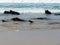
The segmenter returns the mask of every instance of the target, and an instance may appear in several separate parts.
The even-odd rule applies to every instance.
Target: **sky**
[[[0,0],[0,3],[60,3],[60,0]]]

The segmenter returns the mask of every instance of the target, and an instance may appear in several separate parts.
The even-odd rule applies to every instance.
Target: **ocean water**
[[[47,9],[53,13],[60,13],[60,3],[0,3],[0,26],[2,27],[0,27],[3,31],[4,29],[8,30],[8,29],[13,30],[45,30],[43,29],[49,30],[50,29],[51,30],[60,29],[60,15],[55,15],[53,14],[49,15],[45,14],[45,10],[47,10]],[[21,19],[28,20],[26,21],[31,20],[35,22],[31,25],[30,26],[29,22],[15,22],[11,21],[11,18],[15,18],[13,17],[17,17]],[[16,11],[20,13],[20,15],[4,14],[5,9],[7,11],[11,10]],[[8,22],[3,23],[1,20],[8,20]],[[46,19],[42,19],[44,20],[38,19],[34,19],[37,18],[48,18]],[[4,27],[3,29],[1,28]],[[24,28],[23,29],[23,27],[24,27]],[[7,29],[6,29],[6,28],[7,28]]]
[[[5,10],[8,10],[9,11],[9,10],[13,10],[18,12],[22,14],[21,15],[20,17],[25,19],[25,16],[26,18],[32,18],[32,17],[35,18],[35,17],[41,17],[42,16],[42,17],[48,17],[48,16],[46,16],[46,14],[43,13],[45,12],[46,9],[50,10],[52,13],[57,13],[58,12],[59,13],[60,12],[60,4],[59,3],[0,3],[0,19],[2,17],[4,18],[4,17],[6,18],[6,17],[9,18],[9,17],[12,17],[12,16],[7,14],[7,15],[3,14]],[[59,16],[55,16],[54,14],[53,16],[50,16],[50,18],[52,17],[52,18],[56,19],[59,18]],[[29,14],[29,13],[31,13]],[[5,16],[7,16],[5,17]],[[15,17],[13,16],[13,17]],[[16,15],[15,16],[16,16]],[[27,15],[27,16],[26,15]],[[19,16],[18,16],[19,17]]]

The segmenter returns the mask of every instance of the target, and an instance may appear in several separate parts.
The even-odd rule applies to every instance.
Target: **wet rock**
[[[44,20],[48,20],[48,18],[44,17],[39,17],[37,18],[33,18],[33,19]]]
[[[53,15],[57,15],[55,16],[60,15],[60,13],[56,13]]]
[[[13,14],[20,15],[20,13],[10,10],[10,13]]]
[[[11,20],[16,21],[25,21],[25,20],[15,17],[16,18],[12,18]]]
[[[10,12],[8,11],[4,11],[4,14],[10,14]]]
[[[52,13],[48,10],[45,10],[45,14],[50,14]]]
[[[4,11],[4,14],[9,14],[20,15],[20,13],[15,11],[9,10],[11,11]]]
[[[48,19],[46,18],[40,17],[42,18],[36,18],[42,20]]]

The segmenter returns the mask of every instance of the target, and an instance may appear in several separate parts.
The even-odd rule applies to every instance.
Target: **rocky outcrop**
[[[11,11],[4,11],[4,14],[9,14],[20,15],[20,13],[15,11],[9,10]]]
[[[45,10],[45,14],[50,14],[52,13],[48,10]]]
[[[39,17],[37,18],[32,18],[32,19],[43,20],[48,20],[48,18],[44,17]]]
[[[25,20],[15,17],[15,18],[10,19],[13,21],[25,21]]]
[[[29,21],[25,20],[15,17],[15,18],[10,19],[13,21],[19,21],[26,22],[30,22],[31,25],[33,22],[32,20],[27,20]]]

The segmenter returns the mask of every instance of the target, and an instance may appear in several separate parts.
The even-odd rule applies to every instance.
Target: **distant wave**
[[[37,8],[50,9],[60,9],[60,3],[0,3],[0,8]]]
[[[60,3],[0,3],[0,12],[2,12],[2,13],[6,10],[12,10],[17,11],[21,13],[21,12],[24,13],[28,12],[31,13],[45,13],[43,12],[47,9],[53,13],[54,12],[60,12]]]

